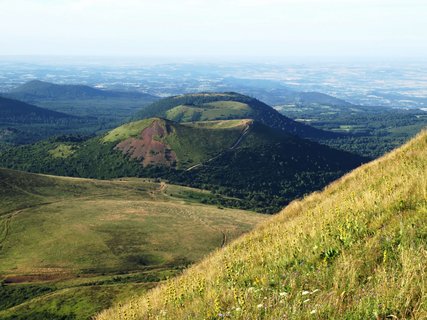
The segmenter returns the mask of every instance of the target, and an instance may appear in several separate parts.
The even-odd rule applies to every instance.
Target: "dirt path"
[[[221,248],[222,248],[226,245],[227,241],[227,237],[226,232],[225,234],[222,230],[221,232],[223,236],[222,242],[221,244]]]
[[[248,134],[250,132],[251,126],[252,125],[248,124],[242,133],[234,144],[226,150],[207,160],[203,163],[200,163],[192,166],[187,169],[186,170],[186,171],[190,171],[202,166],[208,163],[213,161],[221,156],[227,151],[233,150],[237,148]]]
[[[168,186],[167,187],[167,183],[163,182],[160,182],[159,187],[158,189],[153,190],[149,192],[149,195],[155,198],[156,195],[162,194],[166,195],[165,192]]]
[[[9,234],[10,230],[10,225],[11,221],[16,214],[20,213],[20,212],[25,209],[22,209],[9,214],[2,218],[3,227],[3,231],[0,235],[0,250],[2,250],[3,246],[3,244],[7,238]]]
[[[0,219],[3,220],[3,230],[2,235],[0,232],[0,249],[1,251],[4,242],[9,234],[10,230],[10,226],[11,222],[15,216],[24,211],[29,209],[38,207],[55,203],[59,202],[63,201],[62,200],[60,201],[44,202],[17,209],[2,213],[0,216]]]

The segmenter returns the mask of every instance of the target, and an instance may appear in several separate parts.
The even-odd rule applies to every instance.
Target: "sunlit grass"
[[[427,269],[427,133],[424,132],[401,148],[348,174],[322,191],[290,204],[280,214],[250,233],[210,256],[178,277],[123,306],[117,306],[100,314],[97,320],[126,319],[347,319],[427,319]]]
[[[241,210],[225,209],[199,203],[216,197],[210,192],[192,188],[172,185],[148,179],[126,178],[107,181],[39,175],[4,169],[0,169],[0,319],[86,319],[115,303],[140,294],[165,279],[180,273],[188,264],[202,259],[205,255],[251,229],[260,221],[266,220],[267,216]]]

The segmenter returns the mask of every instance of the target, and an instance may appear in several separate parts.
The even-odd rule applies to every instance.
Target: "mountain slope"
[[[168,120],[157,118],[151,118],[123,125],[109,132],[101,141],[105,143],[116,143],[115,149],[120,150],[132,158],[142,162],[143,166],[154,165],[158,166],[161,165],[175,167],[179,169],[186,169],[196,164],[201,163],[215,156],[233,145],[239,138],[247,126],[250,125],[251,120],[224,121],[214,122],[200,126],[191,124],[181,124]]]
[[[5,148],[0,154],[0,166],[27,171],[80,177],[109,179],[126,176],[147,177],[161,177],[174,183],[212,190],[235,199],[222,204],[272,213],[288,202],[307,193],[318,189],[359,165],[366,159],[287,134],[280,130],[270,128],[261,123],[248,119],[210,121],[191,123],[180,123],[158,118],[150,118],[126,124],[115,129],[102,136],[83,141],[70,141],[66,138],[53,139],[28,146]]]
[[[50,83],[37,80],[33,80],[22,85],[2,95],[12,98],[20,100],[53,110],[83,117],[95,117],[106,123],[109,128],[113,128],[119,124],[127,121],[136,111],[141,109],[145,105],[157,100],[158,97],[139,92],[125,92],[102,90],[84,85],[64,85]]]
[[[0,319],[90,319],[92,315],[122,299],[147,290],[166,278],[178,273],[189,264],[199,260],[211,251],[224,245],[236,237],[250,230],[259,222],[265,220],[265,216],[246,211],[220,208],[201,204],[202,200],[209,201],[217,197],[210,192],[142,179],[124,179],[113,181],[103,181],[39,175],[0,169],[0,296]]]
[[[296,91],[284,85],[279,81],[260,79],[246,79],[229,77],[224,79],[222,82],[222,90],[227,91],[234,91],[253,96],[271,105],[294,104],[300,106],[307,106],[324,105],[342,107],[345,109],[354,105],[346,101],[323,93],[315,92],[310,92]]]
[[[0,121],[10,123],[33,122],[47,122],[52,120],[61,119],[65,119],[74,118],[73,116],[65,114],[42,108],[32,105],[16,100],[0,97]]]
[[[314,193],[303,200],[294,202],[276,216],[256,230],[234,242],[187,271],[183,276],[177,278],[122,307],[116,307],[101,314],[97,320],[110,319],[215,319],[227,317],[238,319],[387,319],[425,319],[427,315],[427,285],[425,281],[427,270],[427,144],[427,132],[423,132],[409,143],[393,152],[356,170],[329,186],[322,193]]]
[[[341,99],[325,94],[317,92],[292,92],[285,95],[285,100],[281,103],[289,103],[303,106],[318,105],[323,105],[345,107],[342,109],[347,109],[353,106],[353,104]]]
[[[154,117],[161,117],[180,122],[185,121],[221,120],[234,119],[244,119],[249,118],[255,120],[275,129],[279,129],[287,133],[293,134],[301,137],[314,139],[322,137],[332,137],[337,135],[333,133],[317,129],[295,121],[282,115],[271,107],[256,99],[236,93],[199,93],[197,94],[190,94],[165,98],[147,106],[138,113],[136,117],[140,119]]]
[[[171,121],[158,118],[152,118],[125,124],[103,135],[84,141],[70,141],[67,137],[48,140],[30,146],[12,147],[0,154],[1,162],[4,166],[40,172],[44,172],[57,174],[98,178],[114,178],[122,176],[135,176],[155,170],[186,169],[194,165],[205,161],[233,145],[240,136],[247,125],[245,120],[233,121],[233,125],[223,128],[200,128],[196,126],[179,124]]]
[[[27,144],[42,140],[52,136],[68,134],[80,134],[87,135],[95,132],[100,129],[100,124],[93,118],[80,117],[58,112],[48,109],[42,108],[20,101],[8,98],[0,97],[0,143],[15,144]]]
[[[72,99],[117,98],[152,98],[153,101],[156,97],[147,94],[136,92],[123,92],[103,90],[84,85],[79,85],[57,84],[36,80],[32,80],[8,92],[8,95],[22,99],[28,100],[37,99]]]
[[[286,134],[282,131],[271,128],[255,121],[250,123],[246,131],[242,131],[243,137],[237,140],[238,147],[225,149],[222,153],[206,162],[194,167],[189,171],[169,173],[168,179],[176,183],[216,190],[227,195],[244,199],[253,208],[263,212],[274,213],[289,202],[310,192],[320,189],[346,172],[358,166],[367,160],[354,155],[330,148],[310,141]]]

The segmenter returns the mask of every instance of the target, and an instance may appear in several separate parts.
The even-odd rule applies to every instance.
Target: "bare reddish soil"
[[[176,153],[166,144],[162,140],[169,134],[167,125],[163,125],[160,121],[154,121],[149,127],[145,128],[137,138],[129,138],[119,143],[115,148],[122,151],[124,154],[128,155],[133,159],[140,160],[143,166],[154,165],[176,166]]]

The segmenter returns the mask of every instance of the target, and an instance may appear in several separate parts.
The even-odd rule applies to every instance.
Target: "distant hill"
[[[353,104],[341,99],[325,94],[317,92],[288,92],[284,97],[283,103],[301,105],[301,106],[318,105],[336,106],[345,107],[352,107]]]
[[[144,108],[135,117],[140,119],[154,117],[163,117],[177,122],[236,119],[252,119],[276,129],[305,138],[317,139],[323,137],[336,137],[338,134],[317,129],[295,121],[282,115],[271,107],[256,99],[236,93],[231,92],[229,93],[207,93],[189,94],[162,99]]]
[[[93,117],[80,117],[63,113],[29,104],[24,102],[8,98],[0,97],[0,143],[22,144],[33,143],[55,135],[72,134],[79,134],[88,135],[99,130],[102,124],[98,123]]]
[[[48,122],[52,120],[75,118],[73,116],[39,107],[32,105],[16,100],[0,97],[0,122],[14,123],[31,122]]]
[[[351,107],[354,105],[346,101],[323,93],[315,92],[307,92],[299,91],[289,88],[279,81],[262,79],[248,79],[229,77],[222,80],[223,90],[240,92],[247,95],[254,96],[267,103],[273,105],[291,104],[301,106],[308,106],[323,105],[347,108]]]
[[[11,90],[7,95],[24,100],[55,99],[63,100],[64,99],[70,100],[77,99],[114,98],[151,99],[155,101],[156,97],[148,94],[136,92],[124,92],[103,90],[84,85],[58,84],[51,83],[38,80],[32,80]]]
[[[278,215],[257,229],[241,238],[194,266],[181,276],[170,280],[158,288],[131,300],[127,305],[114,307],[98,316],[98,320],[167,318],[172,319],[362,319],[425,319],[427,314],[427,285],[425,280],[427,253],[427,133],[424,132],[407,144],[382,158],[355,170],[329,186],[322,192],[315,193],[300,201],[293,202]]]
[[[161,177],[174,183],[209,189],[233,198],[224,205],[274,212],[282,205],[306,193],[320,188],[365,161],[366,159],[311,142],[272,128],[251,119],[224,120],[180,123],[158,118],[150,118],[126,124],[111,131],[102,136],[79,142],[59,138],[41,142],[30,146],[11,148],[0,154],[0,166],[30,171],[62,175],[104,179],[131,176]]]
[[[17,87],[9,92],[1,94],[7,97],[20,100],[53,110],[82,117],[95,117],[109,128],[113,128],[119,124],[125,122],[139,110],[146,105],[160,99],[152,95],[139,92],[127,92],[103,90],[84,85],[55,84],[37,80],[33,80]]]
[[[105,181],[37,175],[10,170],[0,169],[0,319],[89,319],[97,313],[134,294],[143,292],[165,279],[180,273],[183,268],[252,229],[256,224],[265,220],[266,216],[241,210],[228,209],[200,203],[215,203],[217,196],[209,192],[145,179],[123,179],[115,181]]]

